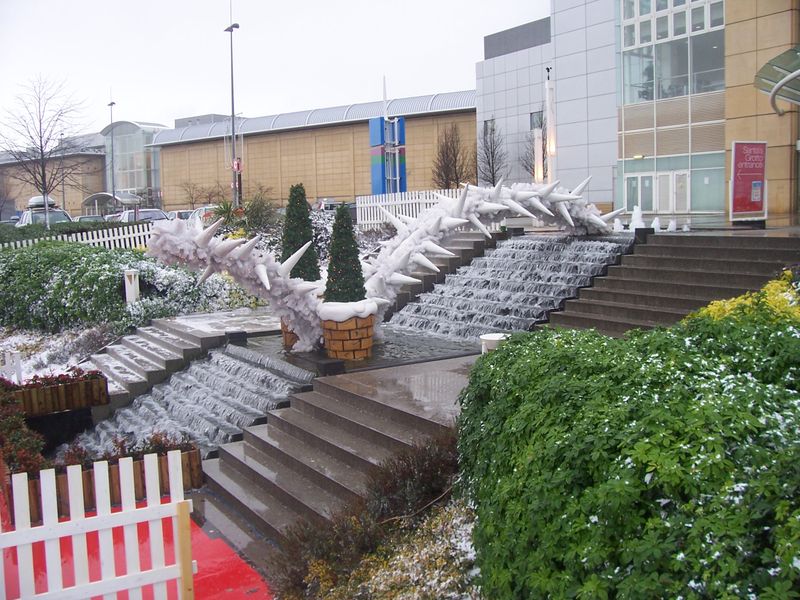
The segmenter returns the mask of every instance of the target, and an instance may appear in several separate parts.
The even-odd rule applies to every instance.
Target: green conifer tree
[[[286,210],[282,240],[282,248],[281,261],[285,261],[308,241],[313,240],[313,232],[309,212],[309,208],[304,187],[301,182],[290,187],[289,200]],[[320,275],[317,251],[312,243],[289,275],[294,278],[300,278],[307,281],[315,281],[320,279]]]
[[[349,209],[343,205],[337,209],[334,222],[330,247],[330,256],[325,294],[325,300],[331,302],[351,302],[363,300],[366,296],[362,269],[358,255],[358,248],[354,234]]]

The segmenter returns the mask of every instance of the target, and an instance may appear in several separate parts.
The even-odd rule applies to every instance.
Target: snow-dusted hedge
[[[109,250],[78,244],[58,242],[44,242],[30,247],[0,251],[0,325],[57,332],[64,328],[83,324],[110,323],[119,331],[142,323],[151,318],[251,305],[255,301],[231,281],[215,274],[201,285],[196,285],[196,275],[183,269],[164,266],[134,250]],[[129,306],[125,305],[123,275],[125,269],[139,269],[142,300]]]
[[[795,598],[800,580],[800,317],[796,284],[788,274],[780,287],[773,284],[743,300],[706,309],[670,329],[636,333],[618,341],[587,331],[543,330],[513,337],[498,350],[479,359],[463,394],[459,446],[463,476],[476,505],[475,543],[484,596],[497,600],[516,598]]]

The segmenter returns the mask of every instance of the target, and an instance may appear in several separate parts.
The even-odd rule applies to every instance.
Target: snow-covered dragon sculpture
[[[282,318],[298,337],[294,351],[310,351],[317,347],[322,334],[320,319],[344,320],[354,315],[378,314],[377,323],[402,286],[420,281],[409,275],[416,265],[432,271],[439,271],[428,255],[453,255],[438,244],[454,229],[470,224],[485,235],[492,237],[485,223],[503,219],[507,213],[538,219],[548,224],[559,225],[576,234],[612,232],[611,221],[622,209],[604,215],[592,204],[587,204],[580,194],[588,183],[587,179],[571,191],[560,187],[557,181],[550,184],[517,184],[507,187],[500,183],[490,189],[465,184],[457,200],[439,194],[440,203],[420,213],[416,219],[395,216],[383,209],[384,216],[397,230],[396,236],[384,243],[377,256],[362,263],[367,299],[360,302],[343,304],[323,302],[324,281],[308,282],[289,276],[311,241],[281,264],[272,255],[257,248],[258,239],[223,239],[215,236],[222,219],[202,231],[182,220],[162,221],[153,226],[147,252],[169,264],[181,264],[202,272],[200,282],[216,272],[226,272],[252,294],[268,299],[276,315]]]

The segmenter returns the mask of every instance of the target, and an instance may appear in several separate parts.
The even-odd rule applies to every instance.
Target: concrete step
[[[95,354],[91,356],[91,360],[106,376],[109,380],[113,380],[133,397],[146,392],[150,387],[145,377],[134,371],[124,364],[108,354]]]
[[[636,244],[633,255],[674,257],[679,258],[695,258],[702,257],[706,259],[760,261],[767,259],[785,264],[790,264],[800,261],[800,249],[783,249],[775,248],[766,250],[759,247],[728,247],[708,246],[651,244]]]
[[[170,373],[179,370],[185,366],[188,362],[182,355],[139,335],[130,335],[122,338],[121,344],[129,348]]]
[[[390,457],[392,453],[384,446],[376,444],[330,426],[292,407],[271,411],[268,415],[268,425],[296,438],[301,442],[322,451],[340,461],[366,474],[372,468]]]
[[[624,293],[640,293],[669,296],[674,295],[698,299],[706,303],[713,300],[731,298],[745,293],[749,289],[738,287],[716,286],[696,284],[678,284],[671,282],[665,282],[645,280],[627,279],[616,277],[598,277],[593,280],[594,287],[585,289],[617,291]]]
[[[168,374],[167,370],[154,363],[141,354],[125,345],[120,344],[117,344],[106,347],[106,353],[142,377],[146,380],[149,388],[167,378]]]
[[[689,312],[699,309],[707,304],[706,300],[696,298],[674,295],[666,295],[655,293],[638,293],[622,291],[617,291],[613,289],[582,288],[578,299],[589,302],[605,302],[637,305],[641,306],[671,308]]]
[[[168,319],[152,319],[152,326],[201,347],[204,351],[219,346],[225,342],[226,337],[224,333],[211,333],[204,330],[193,328],[187,325]]]
[[[244,441],[259,450],[273,460],[275,465],[283,465],[334,494],[345,502],[355,502],[364,497],[366,478],[363,472],[357,470],[319,449],[304,443],[274,427],[267,425],[250,426],[244,430]]]
[[[346,403],[355,408],[372,413],[390,422],[403,424],[427,435],[435,436],[443,433],[449,429],[448,425],[438,423],[430,419],[427,413],[427,407],[411,394],[407,396],[393,395],[389,397],[382,395],[380,391],[357,382],[350,378],[339,376],[317,378],[314,382],[314,390],[324,395]]]
[[[758,233],[746,235],[739,233],[733,235],[713,234],[699,234],[695,233],[683,234],[665,234],[653,234],[647,237],[647,245],[688,246],[695,246],[725,248],[760,248],[766,250],[774,249],[785,250],[800,250],[800,237],[780,237]]]
[[[384,419],[370,412],[358,408],[339,399],[324,395],[316,391],[293,394],[289,399],[292,407],[332,427],[346,432],[377,445],[383,446],[394,451],[401,451],[409,449],[421,437],[417,431],[411,427]]]
[[[652,307],[601,301],[567,300],[563,313],[572,314],[588,315],[597,318],[617,318],[623,320],[631,320],[639,323],[657,325],[670,325],[682,319],[688,313],[682,310],[663,307]]]
[[[253,485],[244,477],[234,470],[222,469],[219,458],[203,460],[203,470],[209,489],[216,495],[246,518],[248,523],[252,524],[257,531],[280,544],[285,542],[284,533],[287,528],[297,521],[299,514],[290,508],[282,504],[275,498],[263,490]]]
[[[300,474],[273,460],[255,447],[243,442],[222,445],[219,450],[220,468],[227,472],[233,469],[259,490],[263,490],[270,496],[275,498],[283,505],[292,507],[292,510],[309,520],[321,520],[328,519],[343,508],[344,504],[340,499]]]
[[[626,265],[613,265],[608,268],[607,276],[616,278],[668,282],[673,284],[704,285],[732,287],[751,289],[758,289],[775,276],[774,272],[761,275],[753,274],[737,274],[722,272],[698,272],[681,269],[637,267]]]
[[[182,356],[186,360],[192,360],[203,356],[204,352],[200,344],[191,342],[177,336],[163,329],[153,326],[137,328],[136,332],[139,336],[164,348],[169,351]]]
[[[770,260],[768,256],[760,261],[752,261],[736,260],[728,258],[724,259],[707,258],[699,254],[693,258],[666,256],[652,256],[637,254],[622,256],[621,265],[641,268],[668,269],[678,269],[688,271],[745,274],[776,274],[782,271],[785,263],[775,260]]]

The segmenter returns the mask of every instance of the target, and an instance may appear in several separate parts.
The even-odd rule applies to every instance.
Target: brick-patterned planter
[[[298,336],[291,330],[285,322],[282,317],[280,320],[283,343],[284,348],[287,352],[291,351],[295,344],[298,340]]]
[[[26,416],[31,417],[44,415],[62,411],[79,409],[108,404],[109,400],[107,378],[102,378],[85,380],[58,385],[34,388],[24,388],[13,392],[15,398],[19,401]]]
[[[343,360],[361,360],[371,357],[372,352],[375,315],[370,315],[364,318],[354,317],[342,322],[323,320],[322,325],[325,349],[328,357]]]

